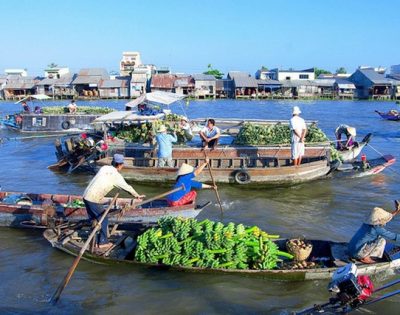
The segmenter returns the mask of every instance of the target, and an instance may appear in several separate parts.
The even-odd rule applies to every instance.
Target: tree
[[[59,66],[55,63],[53,62],[49,64],[48,67],[49,68],[55,68]]]
[[[343,67],[341,67],[336,70],[336,74],[346,74],[347,72],[347,70]]]
[[[223,73],[216,69],[213,69],[211,64],[208,64],[207,69],[208,67],[208,70],[204,72],[203,73],[203,74],[212,75],[216,78],[218,79],[222,79],[222,78],[224,74],[225,73]]]
[[[316,77],[317,77],[322,74],[333,74],[330,71],[322,69],[320,69],[316,67],[314,67],[314,72]]]

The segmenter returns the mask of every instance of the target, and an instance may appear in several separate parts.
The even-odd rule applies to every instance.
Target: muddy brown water
[[[34,231],[0,228],[0,314],[60,313],[73,314],[254,314],[284,314],[328,299],[327,281],[315,281],[291,283],[232,275],[199,274],[148,270],[138,267],[96,265],[83,261],[79,265],[69,285],[64,292],[57,306],[50,306],[47,302],[71,265],[73,258],[52,248],[42,239],[40,231]],[[225,210],[223,221],[257,225],[271,233],[287,237],[304,236],[308,238],[328,239],[336,241],[347,241],[373,206],[392,208],[393,199],[400,198],[400,160],[391,169],[372,177],[345,180],[336,178],[321,180],[290,187],[250,189],[234,186],[220,186],[220,193]],[[319,121],[319,126],[332,138],[334,129],[340,122],[356,126],[359,139],[369,132],[373,133],[372,146],[381,153],[400,156],[400,123],[384,121],[373,110],[378,109],[383,111],[398,107],[394,102],[346,101],[317,101],[303,102],[281,101],[227,101],[192,101],[189,106],[174,105],[173,109],[190,117],[224,117],[278,119],[289,119],[292,105],[300,105],[304,118]],[[0,144],[0,184],[3,190],[81,194],[92,175],[80,174],[67,175],[52,172],[45,167],[55,162],[53,139],[40,138],[19,141],[11,140]],[[368,309],[376,314],[397,314],[400,303],[400,297],[393,297]],[[199,201],[211,200],[214,204],[202,212],[199,219],[209,218],[217,220],[221,217],[212,191],[200,191]],[[155,185],[140,185],[136,183],[134,187],[140,192],[150,196],[159,192],[160,188]],[[17,110],[19,106],[8,102],[0,102],[0,115]],[[124,101],[101,101],[88,104],[109,106],[122,109]],[[385,274],[372,278],[379,285],[396,278],[397,274]],[[400,232],[400,217],[389,224],[391,230]],[[0,138],[20,136],[0,128]],[[378,153],[370,148],[366,148],[365,152],[368,158],[379,157]]]

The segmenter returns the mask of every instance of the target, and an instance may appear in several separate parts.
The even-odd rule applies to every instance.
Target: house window
[[[287,80],[291,80],[291,78],[292,77],[288,76],[284,79]]]
[[[309,79],[309,75],[307,74],[300,74],[299,77],[301,79]]]

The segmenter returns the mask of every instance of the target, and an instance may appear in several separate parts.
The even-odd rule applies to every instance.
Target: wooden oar
[[[78,256],[75,259],[67,274],[61,283],[52,297],[50,301],[50,302],[54,304],[58,301],[60,296],[62,292],[69,282],[79,262],[87,248],[99,229],[100,229],[102,223],[109,212],[111,210],[112,206],[117,199],[119,195],[119,193],[117,193],[114,197],[108,208],[104,211],[100,219],[95,226],[92,231],[85,243],[81,249]]]
[[[184,185],[181,186],[176,188],[148,199],[144,201],[142,201],[138,203],[132,206],[136,208],[142,205],[158,199],[160,199],[171,194],[184,189]],[[110,234],[113,235],[116,231],[118,228],[118,224],[115,224]],[[118,214],[117,221],[121,219],[124,214],[124,210],[123,210]]]
[[[205,158],[209,171],[210,176],[212,180],[213,185],[217,200],[218,201],[221,213],[222,216],[223,212],[223,209],[221,201],[219,194],[218,189],[215,188],[216,186],[215,180],[213,174],[211,167],[211,166],[208,161],[207,163],[208,156],[207,158],[206,148],[204,148],[204,154]]]

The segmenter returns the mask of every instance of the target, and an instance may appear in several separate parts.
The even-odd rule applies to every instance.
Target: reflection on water
[[[47,302],[72,262],[72,258],[49,247],[38,231],[22,231],[3,228],[0,234],[0,276],[2,280],[0,287],[0,313],[27,313],[33,311],[40,313],[90,313],[109,314],[134,313],[153,314],[158,312],[180,314],[196,313],[209,314],[226,314],[261,313],[278,314],[284,311],[302,308],[327,299],[326,281],[298,283],[288,283],[240,276],[180,273],[152,271],[137,267],[95,265],[82,261],[57,306],[49,306]],[[249,225],[258,225],[273,234],[279,234],[283,237],[302,237],[345,241],[349,239],[373,206],[379,205],[391,210],[399,191],[399,164],[395,164],[392,169],[372,177],[349,179],[331,178],[289,187],[252,189],[235,186],[220,185],[219,189],[224,209],[223,222],[242,222]],[[394,104],[389,102],[351,102],[313,101],[304,103],[285,101],[226,101],[191,101],[189,107],[174,106],[173,110],[186,114],[190,117],[223,117],[281,119],[289,119],[291,107],[295,104],[300,106],[306,119],[319,121],[319,126],[331,137],[336,126],[341,122],[355,126],[360,138],[369,132],[373,133],[372,146],[380,152],[398,157],[400,136],[399,124],[383,121],[374,113],[374,109],[389,110]],[[64,174],[51,172],[46,167],[55,162],[53,143],[54,137],[20,141],[7,141],[0,145],[0,184],[3,190],[81,194],[92,176],[85,174]],[[213,192],[205,190],[199,193],[199,202],[212,201],[213,205],[207,208],[198,217],[220,220],[220,212]],[[369,309],[376,313],[394,314],[400,304],[398,298],[393,298]],[[138,192],[151,196],[160,192],[159,185],[141,185],[133,183]],[[88,102],[94,105],[104,104],[122,109],[124,101]],[[16,109],[15,105],[2,102],[0,106],[0,115]],[[396,219],[388,226],[395,231],[400,231],[400,222]],[[369,147],[365,151],[368,158],[378,157],[377,153]],[[16,137],[13,133],[0,129],[0,137]],[[394,276],[385,275],[375,279],[381,284]]]

